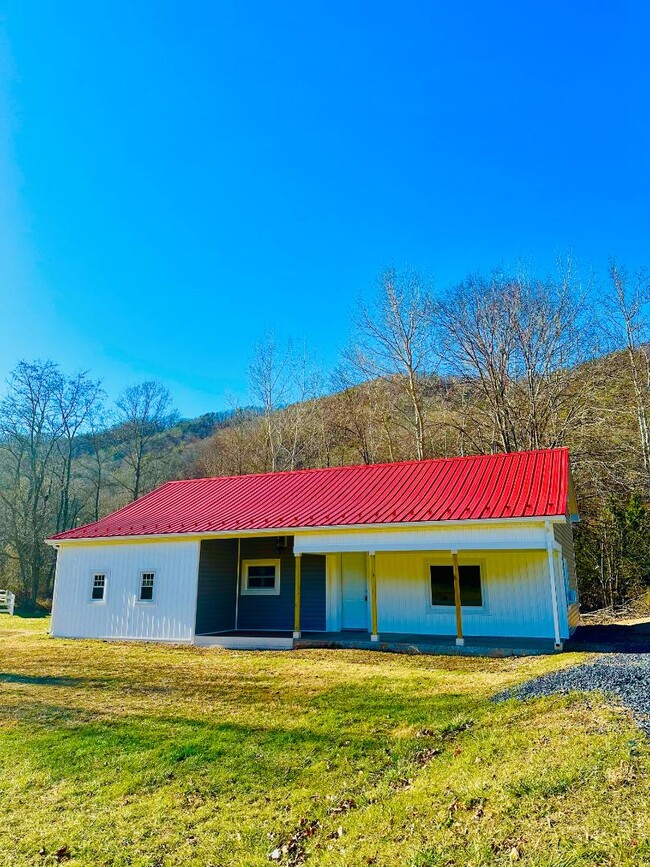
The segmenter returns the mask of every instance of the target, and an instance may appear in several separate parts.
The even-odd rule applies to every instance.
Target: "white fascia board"
[[[430,540],[420,541],[398,542],[394,543],[383,541],[379,545],[373,541],[372,545],[356,542],[347,546],[343,544],[318,544],[302,547],[298,541],[295,548],[296,553],[313,554],[350,553],[362,551],[387,553],[403,551],[420,552],[432,552],[436,551],[447,552],[454,550],[458,552],[497,551],[541,551],[546,550],[546,544],[541,541],[537,543],[530,541],[523,541],[507,539],[497,542],[473,542],[465,544],[456,540],[452,543],[448,542],[437,543]]]
[[[144,534],[117,536],[91,537],[68,539],[44,539],[45,543],[56,548],[73,544],[88,544],[110,542],[167,541],[185,542],[206,540],[220,538],[232,538],[286,535],[294,535],[304,533],[332,532],[369,530],[416,529],[428,530],[443,527],[498,525],[542,525],[546,522],[555,523],[566,523],[566,515],[528,517],[457,520],[426,522],[373,523],[296,527],[263,528],[255,529],[219,531],[212,532]]]

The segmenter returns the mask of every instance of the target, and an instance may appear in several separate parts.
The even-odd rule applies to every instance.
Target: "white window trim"
[[[488,571],[485,558],[472,557],[470,560],[459,556],[459,567],[468,566],[478,566],[480,570],[480,577],[482,606],[473,606],[461,605],[463,616],[472,614],[483,615],[489,614],[487,583]],[[433,603],[432,598],[430,567],[432,565],[441,566],[439,565],[451,566],[451,555],[447,557],[430,557],[425,560],[425,571],[428,608],[435,613],[446,614],[455,614],[455,605],[437,605]]]
[[[90,572],[90,590],[88,602],[91,605],[101,605],[106,604],[107,600],[109,581],[108,570],[95,569]],[[104,575],[104,591],[102,599],[92,599],[92,593],[94,586],[94,580],[96,575]]]
[[[241,590],[241,595],[262,596],[275,596],[280,595],[281,565],[281,560],[279,559],[264,559],[242,560]],[[271,566],[275,566],[276,576],[276,582],[274,589],[266,588],[249,588],[248,583],[248,571],[250,566]]]
[[[136,604],[139,605],[151,606],[155,604],[157,592],[157,573],[155,569],[142,569],[139,573],[139,580],[136,597]],[[152,597],[151,599],[141,599],[142,579],[144,574],[153,574],[154,578]]]

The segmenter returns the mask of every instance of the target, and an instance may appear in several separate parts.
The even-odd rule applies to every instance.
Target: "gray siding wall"
[[[572,527],[571,522],[567,519],[566,523],[560,524],[554,524],[554,533],[555,541],[562,546],[563,555],[567,561],[569,573],[570,585],[571,589],[577,590],[577,582],[575,556]]]
[[[308,631],[324,631],[326,627],[326,556],[306,554],[302,556],[301,575],[301,630]]]
[[[196,633],[201,634],[235,629],[250,630],[254,629],[288,631],[293,630],[294,618],[295,559],[293,552],[293,539],[289,537],[287,547],[278,553],[276,536],[241,539],[241,560],[262,559],[280,559],[280,595],[239,595],[237,624],[235,619],[238,589],[237,574],[237,539],[214,540],[201,542],[196,623]],[[324,631],[326,627],[326,561],[323,555],[303,555],[301,570],[301,629],[308,631]]]
[[[255,629],[292,631],[294,618],[294,572],[293,539],[289,537],[287,547],[279,552],[277,548],[277,537],[261,537],[257,538],[244,538],[241,542],[241,561],[255,559],[280,559],[280,594],[276,596],[239,595],[239,606],[238,628],[244,630]]]
[[[569,583],[570,589],[577,591],[578,589],[572,525],[568,515],[565,523],[561,524],[554,524],[554,537],[556,542],[561,545],[563,556],[567,561],[569,576]],[[568,606],[568,621],[571,633],[579,623],[579,601]]]
[[[195,632],[199,634],[231,630],[235,628],[237,557],[237,547],[238,543],[236,539],[205,540],[201,544],[198,579],[198,589]]]

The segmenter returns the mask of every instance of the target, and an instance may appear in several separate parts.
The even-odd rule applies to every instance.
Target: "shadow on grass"
[[[171,688],[167,685],[144,684],[135,686],[128,678],[110,676],[100,677],[71,676],[34,675],[4,672],[0,672],[0,683],[16,684],[29,686],[58,687],[66,687],[78,689],[98,689],[104,691],[109,690],[124,694],[135,694],[139,695],[154,694],[168,694]]]
[[[164,784],[169,775],[195,773],[220,789],[224,785],[240,785],[250,791],[290,784],[307,768],[317,765],[332,767],[350,765],[380,774],[411,751],[414,738],[394,736],[403,726],[425,727],[443,738],[465,729],[473,711],[486,702],[466,695],[440,694],[425,696],[411,695],[367,684],[339,686],[305,702],[304,714],[292,715],[280,704],[277,719],[265,711],[257,726],[246,704],[241,721],[219,718],[219,706],[206,706],[204,719],[179,715],[132,714],[111,702],[84,708],[21,699],[20,704],[0,704],[0,718],[14,718],[20,724],[11,734],[13,746],[33,766],[38,766],[59,779],[72,779],[82,784],[103,779],[109,786],[124,769],[135,775],[134,786]],[[67,686],[79,685],[76,678],[0,675],[4,682]]]
[[[441,730],[451,720],[457,716],[471,714],[480,706],[486,706],[485,698],[463,693],[439,692],[427,695],[410,694],[402,689],[386,686],[375,685],[371,688],[366,684],[340,685],[319,695],[310,702],[313,707],[317,707],[325,719],[331,716],[350,723],[361,723],[372,720],[384,724],[428,725]]]
[[[42,608],[33,609],[17,608],[14,611],[13,617],[23,620],[41,620],[49,617],[51,612],[48,609]]]
[[[155,718],[139,717],[116,721],[87,718],[87,713],[56,705],[40,705],[22,709],[18,726],[5,734],[5,747],[16,761],[26,763],[39,773],[46,772],[52,781],[73,783],[79,789],[116,786],[124,793],[152,791],[177,779],[191,787],[200,786],[217,796],[232,791],[245,791],[257,795],[285,788],[316,763],[347,766],[355,755],[363,755],[365,763],[376,769],[386,762],[386,755],[377,739],[350,738],[344,744],[329,732],[319,732],[307,727],[276,726],[271,728],[213,720],[207,721],[170,717]],[[0,707],[0,713],[4,719],[16,717],[8,707]]]
[[[86,678],[68,677],[27,675],[20,674],[0,673],[0,683],[11,683],[27,685],[44,686],[55,686],[78,687],[90,685]]]
[[[593,625],[582,625],[578,627],[573,635],[566,643],[566,648],[569,650],[608,653],[612,652],[623,653],[650,653],[650,618],[640,623],[629,624]]]

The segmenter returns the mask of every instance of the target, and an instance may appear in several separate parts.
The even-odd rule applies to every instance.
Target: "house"
[[[572,526],[577,517],[567,449],[548,450],[170,482],[102,520],[54,536],[48,542],[58,549],[51,632],[53,636],[166,641],[233,647],[359,646],[428,651],[514,653],[559,651],[579,621]]]

